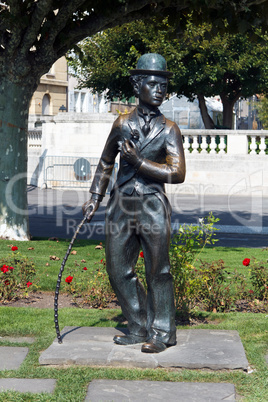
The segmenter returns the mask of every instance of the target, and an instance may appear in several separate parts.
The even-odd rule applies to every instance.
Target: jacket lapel
[[[137,145],[139,149],[141,144],[144,136],[141,130],[137,109],[135,109],[130,115],[128,121],[128,126],[130,130],[130,137],[134,136],[138,136],[138,140],[134,141]]]
[[[141,144],[140,151],[144,149],[147,145],[151,143],[151,141],[155,139],[163,130],[165,126],[165,118],[163,114],[161,114],[158,118],[157,116],[157,120],[153,128],[148,135]]]

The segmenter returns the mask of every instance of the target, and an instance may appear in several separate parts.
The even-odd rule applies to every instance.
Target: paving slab
[[[201,383],[180,383],[149,381],[102,380],[93,380],[89,385],[87,395],[85,401],[95,402],[104,401],[114,401],[118,402],[122,401],[126,402],[127,401],[151,401],[186,402],[203,402],[228,401],[235,401],[235,388],[233,384]]]
[[[141,352],[141,344],[131,345],[126,346],[116,345],[113,341],[113,336],[128,333],[127,329],[119,328],[81,327],[65,327],[62,332],[62,337],[63,343],[59,344],[57,339],[40,355],[39,362],[42,365],[92,365],[126,367],[153,368],[159,367],[172,368],[181,368],[200,369],[204,368],[216,370],[227,369],[238,369],[247,370],[248,364],[242,343],[237,331],[214,330],[198,329],[177,330],[177,345],[169,348],[163,352],[158,354],[147,354]]]
[[[0,336],[0,342],[3,341],[5,342],[6,341],[14,343],[30,343],[30,344],[34,343],[35,339],[32,337],[21,337],[4,336]]]
[[[11,391],[11,390],[26,393],[26,392],[33,393],[53,393],[56,383],[56,379],[28,379],[22,378],[24,379],[18,378],[2,378],[0,381],[0,392]]]
[[[13,370],[18,369],[24,360],[28,353],[29,349],[26,347],[14,347],[0,346],[0,370]]]

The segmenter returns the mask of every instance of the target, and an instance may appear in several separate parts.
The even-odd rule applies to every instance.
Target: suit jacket
[[[121,191],[130,195],[135,190],[140,194],[150,194],[158,192],[164,192],[164,183],[180,183],[184,181],[185,173],[185,164],[184,153],[181,134],[177,124],[167,119],[161,113],[156,117],[152,123],[153,127],[149,133],[145,138],[141,130],[137,110],[136,108],[131,114],[119,116],[114,123],[101,156],[90,190],[91,193],[98,195],[101,199],[105,194],[117,155],[120,151],[120,144],[127,139],[134,141],[133,134],[139,138],[136,142],[136,147],[140,150],[140,155],[143,161],[137,172],[133,166],[120,157],[120,165],[115,186]]]

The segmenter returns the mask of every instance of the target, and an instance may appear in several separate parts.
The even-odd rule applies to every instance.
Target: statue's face
[[[140,104],[149,107],[159,107],[165,98],[167,90],[167,78],[165,77],[153,75],[143,79],[139,87],[138,93],[139,97]]]

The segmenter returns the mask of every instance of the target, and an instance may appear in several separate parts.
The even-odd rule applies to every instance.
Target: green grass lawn
[[[206,247],[200,255],[200,259],[208,262],[215,261],[221,259],[225,262],[226,267],[230,268],[232,271],[235,269],[240,273],[248,276],[250,268],[249,267],[245,267],[242,263],[245,258],[249,258],[250,259],[255,258],[259,261],[267,262],[268,258],[268,249],[254,248],[243,248],[221,247]]]
[[[45,350],[55,338],[55,334],[52,309],[0,307],[1,324],[0,336],[35,336],[35,341],[32,345],[22,344],[29,347],[30,351],[20,369],[0,372],[0,377],[5,378],[11,377],[26,378],[57,378],[57,385],[53,396],[40,394],[33,396],[11,392],[0,393],[0,401],[65,401],[80,402],[84,400],[88,384],[93,379],[111,379],[169,381],[178,382],[229,382],[235,385],[237,394],[249,402],[258,401],[267,401],[268,367],[265,361],[265,355],[268,351],[268,316],[264,314],[240,313],[217,314],[213,313],[199,313],[210,323],[196,326],[195,328],[234,330],[238,331],[245,349],[250,366],[254,371],[250,374],[239,370],[227,371],[194,370],[142,369],[137,369],[73,366],[60,368],[39,366],[38,360],[41,351]],[[59,319],[61,328],[67,325],[76,326],[89,326],[112,327],[116,326],[116,317],[120,314],[120,310],[87,310],[71,308],[60,309]],[[0,339],[0,345],[14,346],[16,345],[5,341]],[[189,327],[177,327],[182,330]]]
[[[23,256],[30,258],[34,261],[37,272],[35,281],[38,285],[41,291],[48,291],[55,290],[58,275],[61,264],[67,250],[69,242],[64,240],[54,241],[40,240],[20,242],[12,241],[0,240],[0,258],[6,257],[12,253],[9,246],[12,244],[18,247],[18,253]],[[72,273],[76,264],[80,264],[81,268],[86,267],[88,268],[88,274],[93,270],[97,268],[101,259],[104,258],[104,250],[94,249],[99,242],[84,240],[77,240],[74,245],[72,251],[76,251],[76,254],[70,254],[63,274],[67,276]],[[51,260],[50,256],[59,258],[59,260]],[[34,248],[30,250],[29,248]],[[83,260],[86,262],[81,262]]]
[[[57,378],[57,385],[54,396],[38,395],[33,396],[12,392],[0,394],[0,401],[84,401],[88,384],[93,379],[111,379],[171,381],[182,382],[229,382],[234,384],[238,395],[243,397],[245,401],[267,401],[268,367],[264,357],[268,352],[268,315],[259,313],[219,313],[197,312],[196,314],[208,320],[209,324],[200,324],[193,328],[199,328],[237,330],[243,343],[250,366],[254,371],[250,374],[240,371],[225,371],[217,372],[205,370],[129,369],[123,368],[79,367],[75,366],[60,368],[39,366],[38,360],[41,351],[47,348],[55,338],[53,309],[20,308],[1,306],[0,311],[1,322],[0,329],[0,336],[35,336],[35,343],[22,346],[29,346],[30,351],[20,369],[0,372],[0,377],[39,378]],[[33,259],[37,270],[37,276],[35,280],[42,291],[55,290],[56,282],[61,263],[68,246],[68,242],[63,240],[55,241],[36,240],[28,242],[11,242],[18,247],[18,253]],[[105,310],[69,308],[62,308],[59,312],[59,322],[61,330],[65,325],[82,326],[116,326],[118,322],[117,317],[121,314],[120,310]],[[255,258],[266,261],[268,252],[260,249],[212,247],[205,249],[200,258],[204,260],[211,261],[222,259],[231,270],[235,269],[249,277],[249,267],[244,267],[242,261],[246,258]],[[101,260],[104,256],[104,250],[95,249],[97,242],[79,240],[72,249],[77,253],[69,257],[64,273],[64,277],[70,275],[76,264],[80,264],[81,269],[87,267],[86,275],[97,269]],[[10,241],[0,240],[0,258],[7,257],[10,253]],[[13,345],[0,338],[0,345]],[[57,256],[59,261],[51,260],[50,256]],[[177,327],[182,330],[189,327]]]
[[[68,241],[62,240],[57,241],[39,240],[20,242],[13,241],[12,244],[17,246],[20,254],[33,259],[37,272],[36,281],[41,291],[54,291],[58,275],[62,260],[68,248]],[[268,257],[268,251],[256,248],[239,248],[217,247],[207,247],[197,258],[208,262],[222,259],[226,265],[232,272],[235,268],[240,273],[245,275],[249,280],[250,271],[250,267],[245,267],[242,263],[245,258],[255,258],[260,261],[267,261]],[[89,277],[91,271],[98,269],[101,259],[105,258],[104,249],[94,249],[100,242],[85,240],[77,240],[72,249],[78,253],[69,256],[64,272],[64,277],[73,274],[76,264],[80,264],[81,269],[86,266],[88,269],[87,273]],[[6,240],[0,240],[0,258],[5,257],[11,253],[10,246],[11,242]],[[49,256],[56,256],[60,260],[51,260]],[[81,262],[83,260],[86,262]]]

